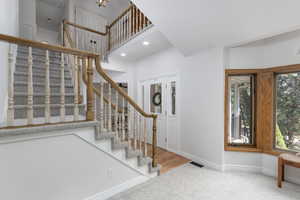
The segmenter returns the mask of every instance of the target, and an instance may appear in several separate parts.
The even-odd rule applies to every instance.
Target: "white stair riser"
[[[16,95],[14,100],[14,104],[17,105],[27,105],[28,103],[27,99],[27,95]],[[34,94],[33,99],[33,105],[40,105],[45,104],[45,96],[38,96]],[[50,104],[60,104],[61,97],[59,96],[50,96]],[[65,104],[74,104],[74,95],[70,96],[65,96]]]
[[[18,93],[18,92],[20,93],[26,91],[27,91],[27,85],[23,84],[15,84],[14,87],[14,91]],[[34,93],[45,93],[45,89],[46,90],[44,85],[34,85],[33,89]],[[60,86],[50,86],[50,92],[53,93],[60,93],[60,88],[61,90]],[[65,86],[65,93],[74,93],[74,89],[73,86],[69,87],[71,86]]]
[[[27,108],[25,107],[23,108],[16,108],[15,111],[15,119],[23,119],[27,118]],[[45,115],[45,108],[43,107],[39,107],[37,108],[33,108],[34,118],[38,118],[46,116]],[[51,107],[51,117],[60,116],[60,107]],[[74,107],[68,107],[68,105],[65,109],[65,115],[73,115],[74,113]],[[80,109],[80,114],[83,115],[85,114],[84,110],[84,106],[80,106],[79,111]]]

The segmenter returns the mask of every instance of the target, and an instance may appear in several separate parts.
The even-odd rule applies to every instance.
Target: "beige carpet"
[[[283,189],[278,189],[276,185],[276,180],[271,177],[264,176],[260,174],[239,172],[220,172],[204,168],[199,168],[189,164],[187,164],[161,176],[153,179],[132,189],[118,195],[109,200],[300,200],[300,186],[284,182]]]

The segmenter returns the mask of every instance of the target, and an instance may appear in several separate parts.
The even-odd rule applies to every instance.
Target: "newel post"
[[[91,121],[93,121],[95,117],[94,116],[94,100],[93,83],[93,58],[89,57],[88,59],[87,76],[87,107],[86,120]]]
[[[153,115],[153,125],[152,130],[153,128],[152,144],[152,156],[153,162],[152,160],[152,165],[154,168],[157,167],[157,115]]]

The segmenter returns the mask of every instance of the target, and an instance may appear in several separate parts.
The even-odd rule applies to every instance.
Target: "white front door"
[[[179,129],[177,121],[177,100],[176,90],[177,82],[175,76],[169,76],[171,77],[166,77],[148,80],[141,82],[140,87],[140,91],[139,100],[144,110],[149,113],[153,113],[158,115],[157,126],[157,134],[158,146],[165,149],[177,150],[178,140],[178,129]],[[147,126],[148,131],[148,135],[151,136],[152,130],[152,123]],[[151,142],[151,139],[149,138],[148,142]]]

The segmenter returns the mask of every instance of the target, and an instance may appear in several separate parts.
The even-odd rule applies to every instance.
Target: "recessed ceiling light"
[[[151,42],[145,41],[143,43],[144,46],[148,46],[150,43]]]
[[[119,54],[123,57],[128,56],[126,55],[128,54],[124,53]]]

